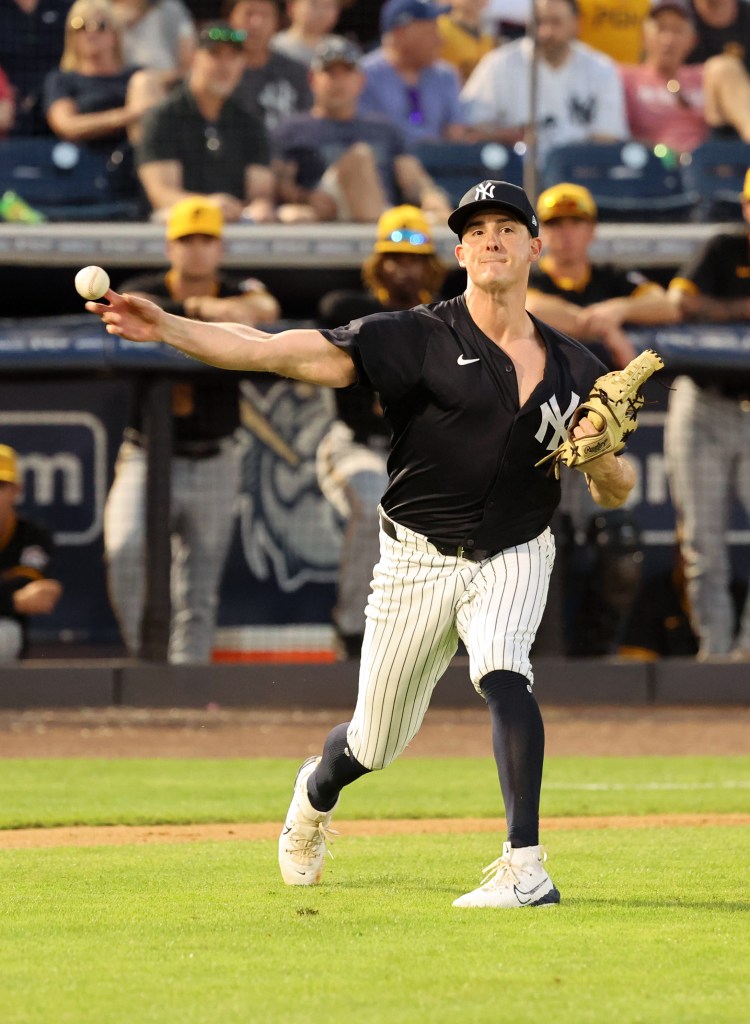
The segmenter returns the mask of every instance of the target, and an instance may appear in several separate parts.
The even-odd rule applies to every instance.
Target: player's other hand
[[[33,581],[13,593],[14,610],[20,615],[47,614],[52,612],[63,592],[63,588],[59,581],[51,579],[42,579]]]
[[[108,332],[137,342],[153,342],[160,341],[163,334],[163,322],[167,314],[156,304],[142,297],[131,295],[122,295],[111,289],[103,297],[109,304],[93,301],[86,302],[85,307],[88,311],[99,316],[105,325]]]

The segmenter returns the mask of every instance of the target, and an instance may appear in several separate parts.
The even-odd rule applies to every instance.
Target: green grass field
[[[393,1024],[509,1021],[548,1024],[742,1024],[750,1020],[750,890],[747,873],[749,827],[712,827],[549,831],[543,838],[550,855],[548,867],[564,899],[560,907],[508,912],[455,910],[450,901],[480,882],[482,867],[498,856],[501,834],[339,837],[323,885],[314,889],[287,888],[278,880],[275,842],[230,842],[0,851],[0,1020],[5,1024],[200,1024],[303,1022]],[[286,811],[296,764],[288,761],[4,761],[0,775],[0,825],[5,828],[28,825],[278,820]],[[549,759],[545,777],[543,815],[749,812],[750,758]],[[490,816],[499,813],[494,764],[484,758],[443,761],[404,760],[352,787],[342,799],[341,818]]]

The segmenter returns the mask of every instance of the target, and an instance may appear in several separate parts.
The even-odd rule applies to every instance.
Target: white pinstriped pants
[[[481,563],[441,555],[426,538],[396,523],[397,541],[380,531],[381,558],[374,570],[372,589],[366,611],[366,623],[356,708],[347,733],[348,746],[356,760],[371,770],[384,768],[399,756],[420,728],[434,688],[451,661],[461,637],[469,653],[471,679],[478,692],[482,678],[494,670],[509,670],[525,676],[534,683],[529,654],[544,610],[554,558],[554,539],[549,528],[532,541],[504,550]]]

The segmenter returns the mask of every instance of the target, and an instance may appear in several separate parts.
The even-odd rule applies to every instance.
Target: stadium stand
[[[585,186],[593,194],[601,220],[618,222],[640,220],[671,222],[689,220],[698,204],[699,195],[686,187],[678,161],[663,159],[653,150],[638,142],[612,143],[576,143],[558,147],[550,152],[543,166],[544,187],[563,181],[573,182]]]
[[[684,180],[691,190],[697,192],[699,197],[698,218],[704,222],[742,220],[741,197],[745,175],[750,163],[750,144],[739,140],[712,140],[704,143],[692,152],[684,168]]]

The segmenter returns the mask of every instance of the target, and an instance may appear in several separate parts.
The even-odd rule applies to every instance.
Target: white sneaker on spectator
[[[560,903],[560,895],[543,865],[546,860],[546,853],[541,846],[512,848],[509,842],[504,842],[502,856],[484,869],[485,877],[480,887],[454,901],[453,906],[463,908],[487,907],[498,908],[513,908],[554,905]]]
[[[319,762],[321,757],[311,757],[302,764],[296,778],[292,799],[279,840],[279,864],[283,881],[289,885],[313,885],[319,882],[323,874],[326,853],[328,849],[328,842],[335,832],[329,828],[333,810],[322,812],[312,807],[307,794],[307,781]]]

